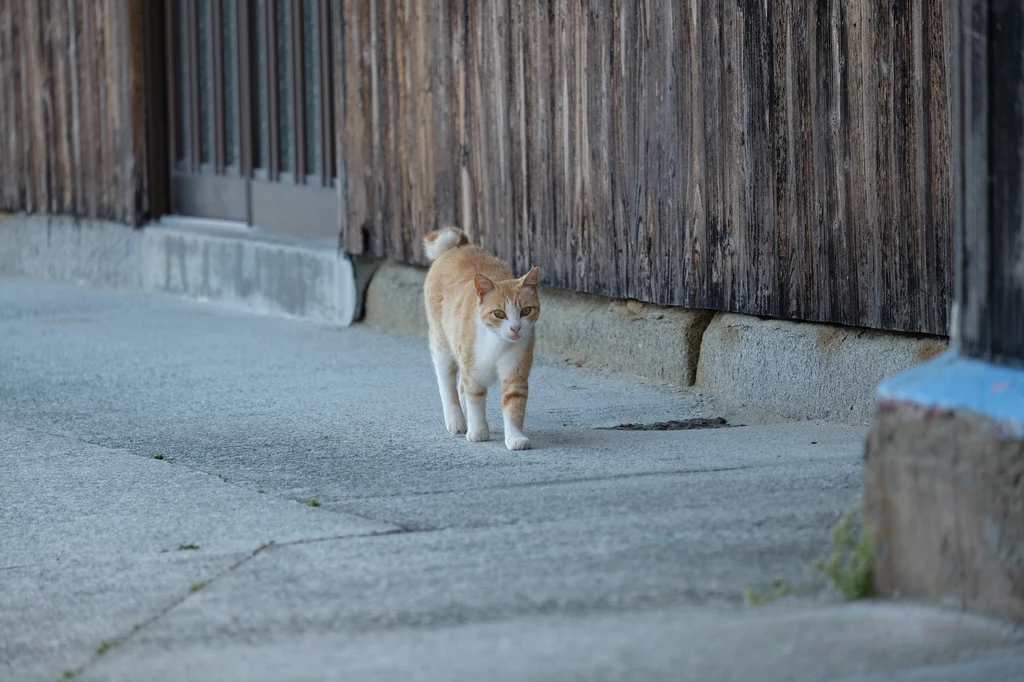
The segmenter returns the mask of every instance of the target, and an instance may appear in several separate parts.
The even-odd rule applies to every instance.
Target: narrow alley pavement
[[[813,422],[787,422],[726,411],[706,397],[543,360],[532,377],[526,428],[536,449],[509,453],[499,440],[477,445],[446,434],[425,340],[356,327],[345,329],[246,314],[157,295],[93,290],[0,279],[0,680],[247,680],[961,680],[1024,679],[1024,655],[1018,634],[994,622],[904,605],[841,602],[827,591],[754,608],[743,603],[745,589],[779,579],[800,581],[809,562],[827,551],[830,525],[859,498],[864,428]],[[615,425],[722,416],[733,427],[682,431],[608,430]],[[501,432],[500,407],[492,396],[489,405],[492,434]]]

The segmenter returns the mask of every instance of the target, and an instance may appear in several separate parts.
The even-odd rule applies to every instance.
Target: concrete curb
[[[756,407],[789,417],[860,423],[869,423],[874,415],[874,397],[880,381],[945,352],[948,344],[945,339],[885,332],[844,326],[768,319],[720,312],[709,325],[702,340],[696,387],[740,407]]]
[[[599,365],[613,370],[684,386],[692,385],[696,372],[701,336],[713,316],[711,312],[681,309],[583,294],[547,287],[541,290],[542,313],[538,323],[537,352],[541,355],[578,364]],[[427,333],[427,322],[423,302],[425,269],[385,262],[380,265],[367,290],[364,322],[371,326],[419,334]]]
[[[357,318],[360,299],[353,262],[334,247],[280,239],[235,226],[219,227],[192,221],[176,221],[135,229],[114,223],[65,217],[11,215],[0,218],[0,275],[27,277],[57,282],[166,293],[259,313],[283,315],[348,326]]]
[[[682,388],[694,386],[729,405],[763,410],[793,419],[821,419],[866,425],[873,417],[876,388],[881,381],[942,353],[949,343],[944,338],[891,333],[834,325],[774,320],[742,315],[667,307],[545,288],[541,293],[542,313],[538,328],[538,354],[584,364],[595,364],[644,378],[668,382]],[[364,322],[375,327],[424,334],[427,328],[422,298],[425,269],[391,263],[381,264],[367,290]]]

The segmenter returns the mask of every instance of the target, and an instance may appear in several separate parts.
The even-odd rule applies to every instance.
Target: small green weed
[[[200,582],[195,582],[190,585],[190,592],[194,593],[200,591],[208,584],[204,581],[198,581]]]
[[[305,502],[306,505],[312,507],[320,507],[321,503],[317,500],[314,498],[308,498]]]
[[[875,547],[874,536],[863,520],[862,506],[858,505],[854,510],[843,515],[832,529],[833,552],[827,557],[811,564],[814,571],[825,576],[839,591],[845,600],[851,601],[872,596],[874,589],[873,571],[875,556]]]
[[[156,453],[151,456],[152,459],[159,460],[163,460],[165,459],[164,455],[159,453]]]
[[[193,543],[179,545],[178,549],[179,551],[190,550],[199,550],[201,547]]]
[[[257,489],[256,492],[259,493],[265,493],[265,490],[263,489]]]
[[[62,674],[63,679],[68,680],[72,679],[76,676],[76,672],[73,670],[65,670]]]
[[[96,650],[96,656],[101,656],[108,652],[111,649],[119,645],[119,642],[116,640],[103,640]]]
[[[762,605],[792,594],[803,594],[815,591],[829,584],[833,585],[845,601],[853,601],[871,596],[874,588],[873,573],[875,554],[874,535],[864,522],[862,505],[858,504],[853,510],[843,514],[831,530],[832,540],[832,551],[827,557],[818,559],[810,564],[808,582],[795,585],[783,580],[775,580],[763,592],[751,587],[745,592],[745,602],[751,605]]]

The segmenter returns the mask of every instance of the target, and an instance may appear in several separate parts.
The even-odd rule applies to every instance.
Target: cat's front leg
[[[456,377],[458,370],[457,364],[452,354],[440,348],[432,347],[431,354],[436,372],[439,390],[442,402],[445,424],[447,429],[451,435],[457,435],[465,433],[467,429],[466,421],[456,388]]]
[[[459,392],[465,403],[468,427],[467,432],[467,439],[472,442],[490,441],[490,433],[486,418],[486,397],[487,387],[464,373],[460,378]]]
[[[502,402],[505,431],[505,443],[508,450],[529,450],[532,446],[531,441],[527,438],[522,429],[525,417],[526,406],[528,397],[528,378],[517,373],[513,373],[511,377],[503,378],[501,383],[502,393]]]

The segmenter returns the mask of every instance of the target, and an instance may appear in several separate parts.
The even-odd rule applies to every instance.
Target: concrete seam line
[[[362,321],[366,312],[366,304],[367,296],[372,279],[376,274],[381,261],[371,254],[349,254],[342,252],[345,257],[351,262],[355,281],[355,311],[353,317],[353,323]]]
[[[703,352],[705,335],[715,314],[714,310],[702,310],[694,323],[687,329],[686,338],[687,347],[694,345],[693,356],[693,360],[688,368],[686,380],[686,387],[692,387],[696,385],[697,371],[701,353]]]

